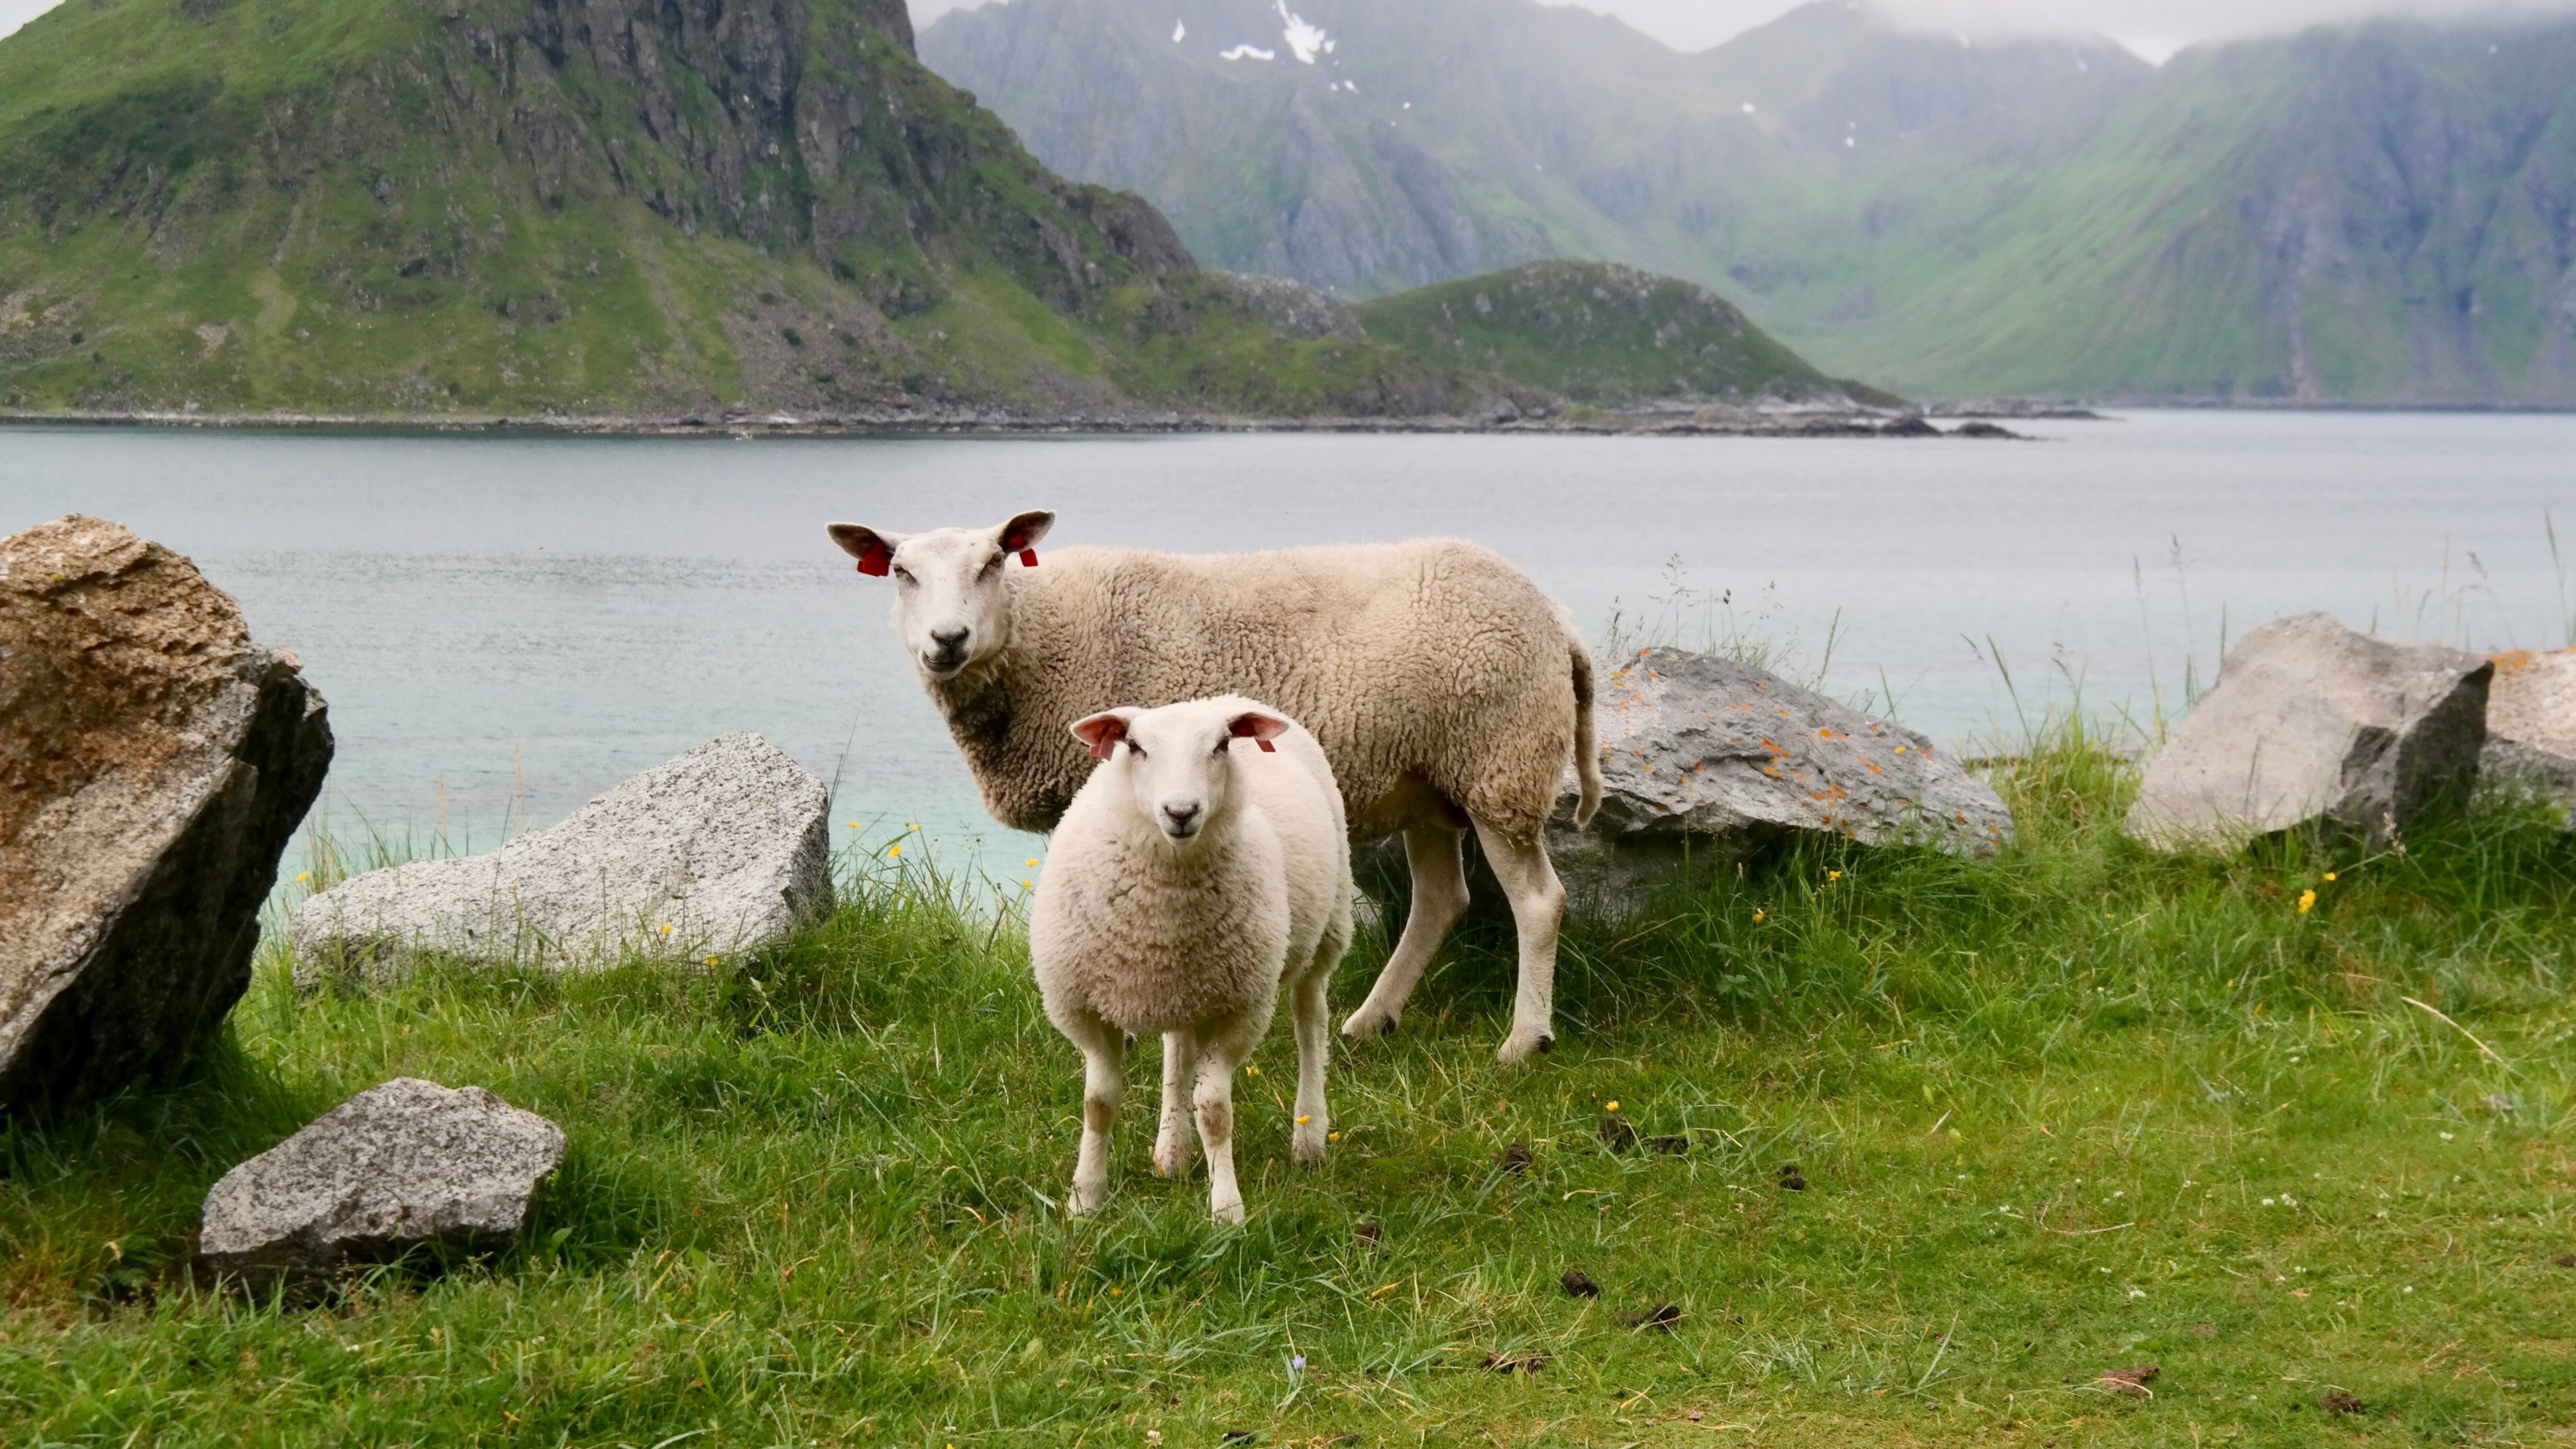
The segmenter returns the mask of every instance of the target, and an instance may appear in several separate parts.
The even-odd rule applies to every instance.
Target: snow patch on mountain
[[[1276,51],[1245,44],[1239,44],[1219,53],[1218,59],[1229,61],[1236,61],[1248,58],[1261,61],[1273,61],[1276,57]]]
[[[1289,9],[1285,0],[1276,0],[1277,9],[1284,25],[1283,38],[1298,61],[1310,65],[1315,64],[1317,57],[1332,45],[1324,29],[1311,24]]]

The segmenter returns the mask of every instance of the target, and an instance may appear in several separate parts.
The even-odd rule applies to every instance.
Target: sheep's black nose
[[[1175,836],[1185,837],[1193,833],[1202,809],[1197,803],[1173,803],[1163,805],[1161,809],[1167,823],[1167,832]]]
[[[931,631],[931,639],[945,653],[953,654],[962,652],[970,631],[966,626],[948,629]]]

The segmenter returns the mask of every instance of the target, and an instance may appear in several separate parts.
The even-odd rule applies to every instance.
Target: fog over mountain
[[[1934,396],[2013,391],[2119,398],[2576,404],[2576,18],[2377,22],[2187,48],[2159,69],[2103,35],[1934,32],[1891,10],[1821,0],[1707,50],[1685,55],[1615,19],[1522,0],[1017,0],[948,14],[922,32],[923,59],[999,112],[1046,163],[1076,178],[1138,190],[1164,210],[1201,261],[1369,296],[1555,255],[1622,261],[1712,285],[1825,371]]]

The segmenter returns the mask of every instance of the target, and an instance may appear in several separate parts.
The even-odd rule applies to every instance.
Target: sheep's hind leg
[[[1295,1122],[1292,1134],[1292,1158],[1304,1164],[1322,1163],[1330,1128],[1324,1088],[1330,1051],[1327,989],[1331,974],[1347,947],[1347,935],[1330,939],[1318,950],[1305,974],[1290,983],[1293,1028],[1298,1052],[1298,1080],[1295,1101]]]
[[[1555,1043],[1552,1022],[1553,980],[1557,943],[1566,895],[1539,840],[1513,841],[1478,823],[1479,842],[1508,896],[1515,921],[1518,950],[1518,978],[1512,1030],[1496,1053],[1506,1065],[1551,1049]]]
[[[1198,1075],[1194,1096],[1195,1113],[1209,1169],[1211,1217],[1223,1223],[1241,1224],[1246,1214],[1236,1176],[1233,1152],[1233,1079],[1239,1063],[1249,1055],[1258,1035],[1247,1030],[1249,1022],[1239,1019],[1214,1024],[1202,1030],[1195,1053]]]
[[[1084,1121],[1076,1169],[1065,1207],[1068,1216],[1081,1216],[1096,1210],[1105,1198],[1110,1130],[1122,1095],[1123,1033],[1106,1022],[1093,1017],[1065,1030],[1082,1052],[1085,1062]]]
[[[1399,943],[1363,1004],[1345,1021],[1341,1032],[1352,1041],[1364,1040],[1394,1029],[1407,1001],[1443,940],[1468,907],[1468,890],[1460,852],[1464,831],[1436,823],[1426,823],[1407,828],[1404,840],[1412,886],[1412,902]]]
[[[1187,1173],[1196,1149],[1191,1120],[1195,1054],[1193,1033],[1185,1028],[1163,1034],[1164,1063],[1160,1124],[1153,1158],[1157,1173],[1167,1178],[1177,1178]]]

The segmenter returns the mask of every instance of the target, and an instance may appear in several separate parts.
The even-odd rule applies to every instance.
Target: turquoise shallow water
[[[2553,415],[2141,412],[2111,422],[2023,424],[2040,442],[1295,435],[1072,439],[664,440],[0,429],[0,531],[74,511],[114,518],[189,555],[242,602],[260,639],[298,652],[330,701],[341,748],[324,803],[336,828],[478,849],[497,843],[514,814],[545,825],[626,775],[729,729],[755,728],[840,786],[837,827],[853,841],[919,823],[952,860],[974,840],[1006,882],[1034,842],[1006,837],[980,815],[968,776],[892,641],[884,584],[853,575],[820,526],[844,518],[900,530],[999,519],[1033,505],[1062,513],[1055,541],[1216,552],[1451,533],[1514,557],[1598,636],[1616,608],[1686,642],[1729,627],[1787,644],[1811,668],[1834,633],[1828,686],[1844,695],[1891,690],[1906,723],[1973,746],[2080,685],[2090,708],[2151,712],[2160,681],[2169,705],[2191,658],[2206,679],[2221,636],[2318,607],[2396,638],[2523,648],[2567,644],[2566,604],[2542,520],[2576,529],[2576,417]]]

